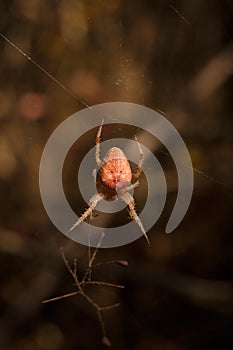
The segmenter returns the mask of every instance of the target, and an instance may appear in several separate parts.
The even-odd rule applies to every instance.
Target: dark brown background
[[[89,105],[105,102],[126,101],[140,104],[163,111],[180,133],[188,146],[195,169],[194,195],[188,212],[180,226],[170,235],[165,235],[164,230],[177,193],[177,179],[174,164],[161,145],[154,146],[154,151],[166,172],[169,193],[164,213],[149,234],[153,248],[148,248],[143,237],[130,245],[98,252],[98,262],[121,258],[129,261],[129,268],[108,265],[97,270],[96,278],[125,284],[125,289],[121,292],[94,287],[90,292],[93,297],[104,305],[119,301],[122,307],[105,313],[107,332],[114,349],[152,349],[175,350],[218,348],[229,349],[233,346],[232,325],[232,266],[232,129],[232,82],[233,60],[232,37],[232,4],[231,0],[217,1],[184,0],[176,1],[78,1],[0,0],[0,31],[26,52],[79,98],[74,99],[0,37],[0,180],[1,214],[0,235],[1,288],[0,349],[23,350],[101,349],[101,333],[95,312],[79,296],[45,305],[40,303],[44,299],[74,290],[73,282],[65,268],[58,247],[63,246],[69,259],[77,257],[81,274],[85,269],[87,258],[87,248],[65,238],[50,222],[41,202],[38,183],[39,164],[43,149],[50,134],[65,118],[85,107],[77,100],[82,99]],[[94,144],[96,130],[92,130],[80,139],[67,162],[67,171],[64,175],[64,184],[67,195],[79,215],[86,205],[79,196],[73,173],[85,154]],[[145,201],[146,181],[143,177],[137,196],[137,209],[141,210]],[[118,137],[120,124],[104,130],[103,139]],[[135,130],[122,128],[122,135],[133,137]],[[99,212],[95,221],[102,220]],[[124,211],[125,219],[126,223],[129,215]]]

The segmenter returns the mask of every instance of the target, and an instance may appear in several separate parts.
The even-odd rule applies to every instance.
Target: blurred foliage
[[[132,1],[30,0],[0,0],[0,32],[29,55],[75,95],[76,100],[0,37],[0,172],[1,218],[0,235],[1,285],[0,348],[6,350],[50,350],[102,348],[100,330],[95,314],[89,305],[77,297],[42,305],[41,300],[75,290],[73,283],[64,266],[59,251],[61,244],[70,260],[77,256],[81,273],[85,271],[87,260],[87,248],[72,242],[55,229],[46,214],[40,198],[38,179],[39,162],[48,137],[57,126],[71,114],[85,107],[79,99],[90,105],[104,102],[121,101],[134,102],[162,111],[180,133],[188,146],[195,170],[195,185],[193,198],[185,219],[172,235],[164,235],[164,229],[176,197],[177,189],[177,178],[174,164],[162,147],[145,135],[145,142],[151,143],[153,150],[165,169],[169,191],[165,210],[159,221],[149,233],[152,249],[148,248],[143,238],[127,246],[99,251],[97,261],[125,259],[130,263],[128,268],[107,265],[97,271],[98,279],[125,284],[125,289],[119,293],[108,289],[93,288],[90,293],[103,304],[121,302],[121,308],[107,312],[105,318],[108,335],[115,349],[153,349],[176,350],[218,348],[228,349],[233,346],[232,324],[233,300],[232,267],[232,172],[233,168],[232,147],[232,74],[233,68],[232,23],[233,6],[230,0],[217,1],[183,0]],[[94,146],[96,129],[83,136],[73,159],[79,164],[87,151]],[[75,179],[65,185],[70,198],[75,201],[77,215],[82,213],[85,205],[73,191],[76,184]],[[118,129],[105,128],[104,139],[117,137]],[[138,210],[143,207],[144,195],[138,188]],[[128,130],[126,134],[132,136],[135,130]]]

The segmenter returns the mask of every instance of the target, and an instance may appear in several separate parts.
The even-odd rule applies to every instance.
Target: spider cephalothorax
[[[114,147],[107,152],[102,165],[101,166],[98,173],[101,183],[107,187],[111,189],[116,190],[119,188],[123,188],[130,184],[132,178],[132,174],[130,166],[128,161],[123,151],[120,148]]]
[[[114,200],[118,197],[119,191],[130,185],[132,177],[132,172],[128,161],[123,151],[120,148],[114,147],[109,149],[105,156],[103,161],[97,170],[95,169],[93,174],[94,174],[97,190],[100,195],[106,200],[110,201]]]
[[[103,122],[99,128],[96,138],[96,157],[97,169],[95,169],[93,173],[97,189],[97,193],[93,195],[89,202],[89,207],[69,230],[68,233],[72,231],[76,227],[89,216],[91,215],[98,202],[104,199],[111,201],[118,197],[126,203],[129,209],[130,217],[138,224],[148,243],[150,245],[148,237],[140,219],[139,218],[135,210],[135,204],[133,196],[128,191],[138,186],[140,181],[138,181],[131,183],[132,179],[138,179],[141,174],[143,159],[143,154],[139,143],[137,142],[140,154],[139,163],[137,167],[137,171],[134,175],[131,170],[130,165],[124,153],[120,148],[114,147],[108,150],[102,162],[100,158],[100,139]]]

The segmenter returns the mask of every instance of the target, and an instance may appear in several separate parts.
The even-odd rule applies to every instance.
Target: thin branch
[[[62,258],[67,269],[73,278],[73,279],[78,290],[74,292],[69,293],[59,296],[44,300],[42,303],[47,303],[66,298],[76,295],[80,295],[94,308],[98,318],[100,325],[102,333],[102,343],[106,346],[110,347],[111,343],[106,335],[106,331],[104,322],[102,314],[102,311],[109,310],[119,306],[121,304],[117,303],[112,305],[100,307],[84,290],[85,287],[89,285],[93,285],[105,287],[112,287],[121,289],[125,287],[122,285],[101,281],[91,281],[91,274],[93,267],[100,265],[100,264],[93,265],[99,248],[100,248],[102,241],[104,237],[104,233],[102,233],[98,243],[96,247],[92,253],[91,252],[90,244],[89,243],[88,256],[88,267],[81,281],[80,282],[78,278],[77,259],[73,259],[73,267],[72,269],[65,255],[63,247],[60,248],[61,252]],[[116,263],[122,266],[128,266],[128,262],[124,260],[114,260],[108,263]],[[89,280],[86,279],[89,278]]]
[[[80,286],[80,282],[79,282],[77,273],[76,269],[77,271],[77,266],[76,266],[77,264],[74,259],[74,272],[72,269],[69,264],[68,260],[66,258],[66,256],[65,256],[63,247],[61,247],[61,254],[64,262],[68,270],[72,276],[79,291],[82,292],[82,290]]]
[[[48,299],[42,301],[42,303],[46,303],[51,302],[62,299],[70,297],[75,295],[80,294],[80,291],[77,291],[69,293],[59,296]]]
[[[109,305],[111,306],[100,307],[100,310],[103,311],[112,309],[116,307],[119,307],[120,305],[120,303],[115,303],[117,304]]]
[[[104,265],[112,264],[116,264],[121,266],[123,267],[127,267],[128,265],[128,261],[126,260],[113,260],[109,261],[96,263],[93,267],[98,267]]]
[[[81,282],[80,285],[84,287],[88,285],[106,286],[112,287],[119,288],[123,289],[125,287],[122,285],[111,283],[99,281],[83,281],[85,282]]]
[[[101,312],[101,309],[98,307],[96,311],[97,313],[98,318],[101,326],[103,337],[103,338],[106,337],[106,331],[103,319]]]
[[[101,236],[98,243],[91,256],[89,261],[88,268],[82,280],[83,283],[90,274],[92,270],[93,264],[94,261],[99,248],[101,244],[104,237],[104,231],[101,235]]]

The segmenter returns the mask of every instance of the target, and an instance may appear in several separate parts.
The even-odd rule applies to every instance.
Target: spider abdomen
[[[100,179],[103,184],[107,187],[111,189],[123,188],[127,186],[131,182],[132,176],[132,172],[128,161],[123,151],[120,148],[114,147],[107,152],[102,165],[101,166],[99,172]]]

